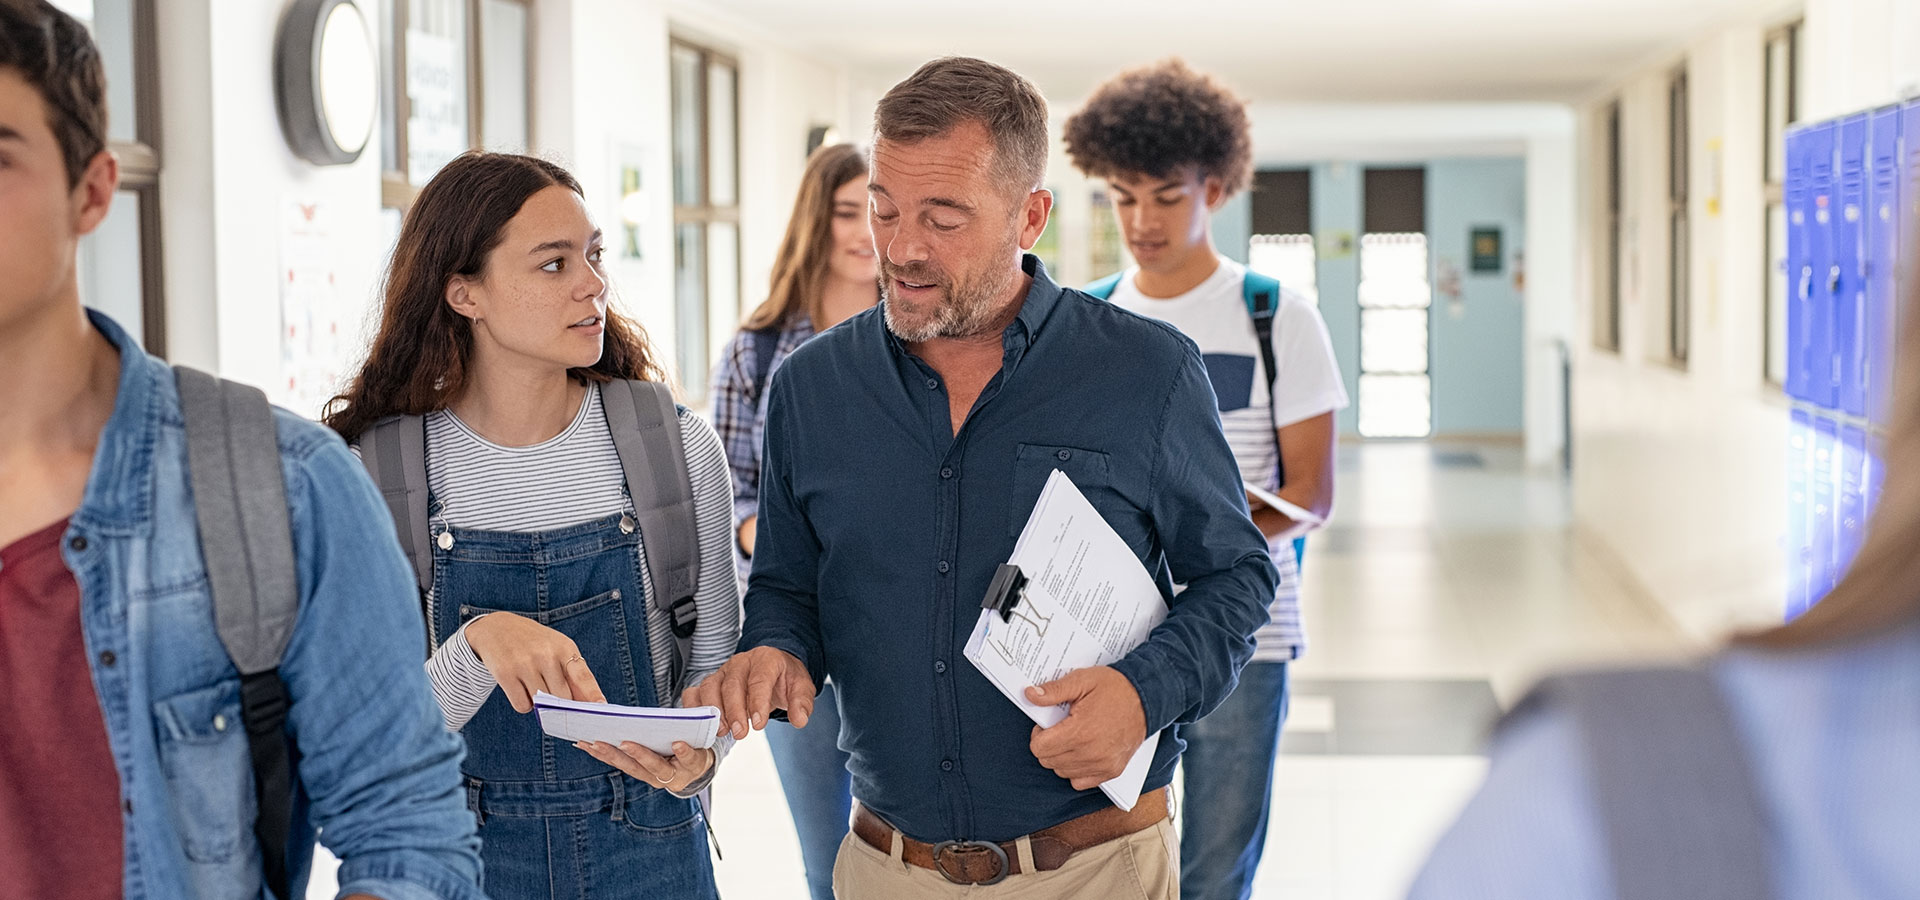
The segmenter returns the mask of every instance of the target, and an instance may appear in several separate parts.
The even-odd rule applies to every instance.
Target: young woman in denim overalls
[[[676,706],[670,625],[654,600],[636,521],[597,390],[618,379],[663,380],[642,330],[610,308],[600,242],[575,179],[553,164],[525,156],[471,152],[451,162],[422,190],[402,227],[388,279],[383,319],[365,366],[330,407],[327,424],[352,441],[395,414],[424,417],[433,567],[425,610],[436,650],[427,665],[449,726],[466,737],[465,791],[480,828],[486,888],[492,897],[717,897],[703,817],[695,796],[706,786],[726,742],[710,751],[680,744],[666,757],[638,745],[568,744],[545,735],[530,712],[534,693],[639,706]],[[681,410],[700,552],[696,626],[684,681],[694,683],[724,662],[739,635],[738,594],[731,568],[731,491],[720,441],[703,421]]]

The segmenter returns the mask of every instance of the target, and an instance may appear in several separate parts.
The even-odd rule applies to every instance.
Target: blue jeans
[[[832,875],[839,846],[849,829],[851,798],[848,755],[839,749],[840,714],[833,683],[826,683],[815,702],[814,712],[806,727],[799,730],[784,722],[769,722],[765,731],[799,839],[811,900],[833,900]]]
[[[1183,758],[1185,796],[1181,808],[1183,832],[1181,842],[1181,896],[1187,900],[1247,900],[1264,848],[1269,818],[1273,765],[1288,703],[1286,662],[1254,662],[1246,666],[1232,695],[1201,721],[1181,729],[1187,745]]]

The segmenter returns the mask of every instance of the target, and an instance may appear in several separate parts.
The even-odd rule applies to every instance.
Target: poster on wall
[[[466,83],[458,68],[464,61],[451,38],[410,28],[406,35],[407,90],[410,103],[410,114],[407,124],[408,179],[415,185],[424,185],[441,167],[468,148]]]
[[[337,284],[338,276],[330,239],[328,208],[324,203],[289,199],[284,203],[280,238],[281,378],[272,401],[307,417],[317,417],[325,403],[336,391],[349,360],[344,359],[347,348],[341,324],[342,310]]]

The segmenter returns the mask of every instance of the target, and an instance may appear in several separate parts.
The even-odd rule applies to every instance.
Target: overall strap
[[[285,730],[289,701],[278,668],[297,621],[299,590],[276,426],[265,395],[257,389],[183,367],[174,369],[185,423],[189,477],[218,636],[241,677],[242,719],[248,739],[257,808],[254,833],[262,855],[262,876],[275,897],[290,900],[288,852],[294,790],[291,741]]]
[[[646,561],[656,595],[653,602],[670,612],[676,652],[671,671],[671,693],[661,699],[669,703],[678,696],[691,657],[691,640],[697,625],[698,542],[693,498],[678,410],[670,390],[663,384],[628,379],[600,385],[603,404],[641,532]]]
[[[429,522],[429,492],[426,468],[424,417],[415,415],[385,417],[371,426],[358,438],[362,462],[386,502],[403,552],[414,568],[419,588],[423,593],[431,589],[434,569]]]
[[[1697,666],[1566,674],[1546,680],[1515,712],[1540,702],[1568,711],[1576,722],[1608,850],[1616,896],[1622,900],[1763,900],[1773,895],[1768,858],[1768,825],[1746,750],[1721,691],[1708,672]]]

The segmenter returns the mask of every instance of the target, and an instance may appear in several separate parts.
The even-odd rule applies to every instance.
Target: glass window
[[[1432,300],[1428,245],[1425,235],[1414,233],[1364,234],[1361,241],[1361,280],[1357,290],[1361,312],[1361,367],[1358,425],[1362,437],[1377,438],[1426,437],[1431,431],[1431,384],[1429,374],[1429,310]]]
[[[676,247],[676,324],[678,379],[690,401],[703,401],[712,357],[731,335],[741,313],[738,187],[738,62],[710,48],[675,40],[670,45],[671,146]]]
[[[408,15],[405,37],[406,85],[409,113],[406,127],[407,179],[415,187],[423,185],[446,163],[470,147],[468,95],[467,14],[466,0],[406,0]]]
[[[708,307],[707,298],[706,228],[700,223],[679,223],[675,229],[675,286],[676,344],[679,379],[684,390],[691,392],[706,377],[708,356],[707,337]]]
[[[1683,70],[1674,77],[1669,90],[1669,140],[1670,148],[1669,187],[1670,264],[1669,275],[1669,361],[1683,367],[1689,359],[1691,315],[1689,192],[1689,106],[1687,77]]]
[[[708,105],[707,110],[708,170],[711,174],[707,202],[714,206],[729,206],[737,203],[737,119],[735,105],[737,94],[736,70],[731,63],[716,61],[708,65]]]
[[[529,120],[529,90],[531,79],[527,6],[517,0],[482,0],[480,34],[482,39],[481,66],[482,107],[481,124],[481,146],[490,150],[525,153],[531,148]]]
[[[138,340],[144,337],[146,324],[143,276],[146,269],[141,225],[144,199],[138,191],[122,190],[116,193],[107,215],[96,230],[80,240],[77,262],[78,289],[85,304],[109,315]]]
[[[1249,268],[1274,278],[1280,282],[1284,290],[1297,294],[1318,306],[1316,255],[1313,238],[1310,234],[1287,234],[1283,235],[1253,235],[1250,240]]]
[[[677,44],[671,51],[671,70],[674,194],[676,206],[698,206],[705,200],[704,171],[701,96],[701,53],[693,48]]]

